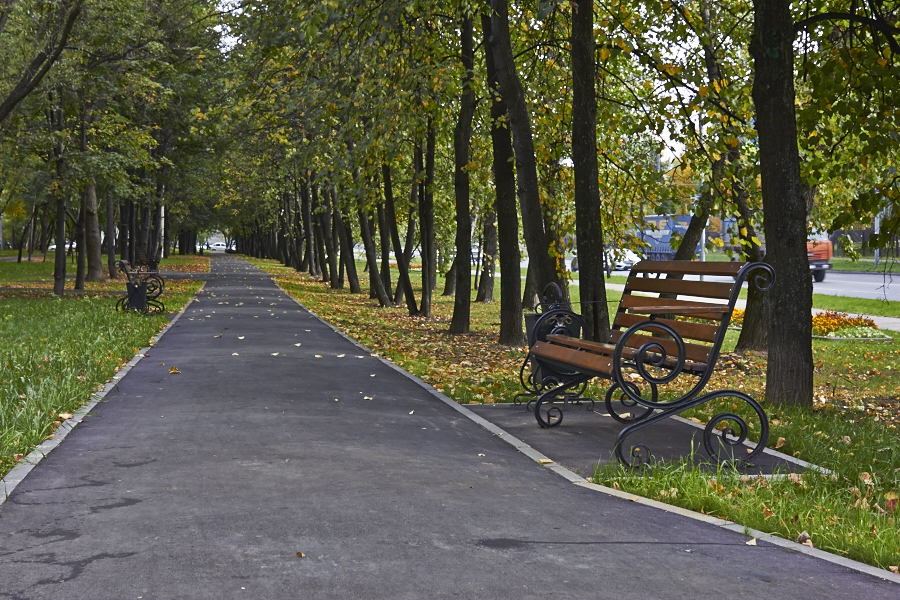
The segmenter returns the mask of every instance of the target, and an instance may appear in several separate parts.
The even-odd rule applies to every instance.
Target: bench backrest
[[[687,361],[686,370],[701,373],[711,369],[717,360],[741,286],[752,268],[741,262],[642,261],[633,266],[611,328],[610,343],[616,344],[628,328],[653,316],[655,321],[673,328],[684,339]],[[665,347],[669,356],[678,356],[678,350],[675,341],[654,335],[650,330],[635,333],[625,344],[636,349],[651,339]],[[671,312],[651,314],[641,312],[642,307],[661,306],[671,307]],[[716,277],[716,281],[699,281],[682,277],[698,275]],[[711,305],[720,305],[719,310],[702,311]]]

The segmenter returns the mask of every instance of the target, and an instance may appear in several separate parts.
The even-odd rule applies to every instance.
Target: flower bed
[[[814,337],[825,339],[885,339],[890,340],[891,338],[879,330],[873,320],[859,315],[855,316],[840,312],[829,310],[812,315],[812,332]],[[745,311],[740,309],[735,309],[732,316],[731,325],[737,328],[742,327]]]

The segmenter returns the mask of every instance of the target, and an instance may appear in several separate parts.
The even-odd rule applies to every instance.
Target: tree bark
[[[520,346],[524,344],[521,278],[518,220],[516,204],[515,175],[513,169],[513,151],[509,129],[500,124],[500,118],[507,115],[506,104],[499,92],[496,68],[491,42],[492,37],[491,18],[482,15],[482,26],[485,43],[486,68],[488,81],[492,91],[491,114],[492,161],[495,192],[495,209],[497,216],[497,231],[500,262],[500,327],[498,343],[510,346]]]
[[[348,283],[351,293],[356,294],[361,293],[361,288],[356,267],[355,258],[353,251],[352,228],[347,218],[337,206],[335,208],[334,217],[341,246],[341,253],[346,268]]]
[[[454,297],[454,308],[449,329],[452,334],[468,333],[470,328],[471,290],[471,271],[469,267],[471,248],[471,219],[470,184],[468,171],[469,153],[476,99],[472,85],[474,62],[473,23],[471,17],[466,17],[461,24],[461,55],[464,71],[459,113],[454,135],[454,152],[455,160],[454,187],[456,206],[456,253],[457,257],[456,286]]]
[[[358,217],[360,225],[361,235],[366,253],[370,284],[381,306],[385,307],[389,307],[393,306],[390,296],[384,286],[378,271],[378,258],[368,218],[364,210],[360,207],[358,210]]]
[[[539,195],[538,181],[532,132],[523,89],[517,73],[512,50],[508,19],[508,0],[491,0],[493,41],[491,47],[496,66],[501,95],[507,103],[509,127],[512,135],[515,158],[518,194],[525,241],[529,256],[529,264],[534,266],[535,276],[542,286],[552,282],[561,283],[553,260],[550,255],[547,239],[543,227],[543,218]]]
[[[86,187],[83,197],[85,216],[85,229],[87,270],[86,281],[104,281],[106,277],[103,268],[100,233],[98,202],[96,194],[96,186],[92,180]]]
[[[789,2],[785,0],[754,0],[754,27],[750,49],[754,62],[753,99],[755,107],[768,262],[773,266],[776,278],[773,288],[767,292],[768,318],[768,351],[766,401],[812,407],[813,363],[811,344],[811,305],[812,285],[806,252],[806,208],[802,190],[796,121],[793,52],[794,31]]]
[[[496,220],[496,214],[493,205],[485,209],[483,219],[481,274],[479,279],[475,302],[489,303],[494,301],[495,269],[497,258],[498,246]]]
[[[422,263],[422,296],[419,308],[419,315],[425,317],[431,317],[432,298],[436,279],[436,261],[434,211],[434,189],[436,130],[433,121],[429,119],[426,143],[424,167],[425,171],[425,179],[420,189],[419,202],[420,239]],[[418,158],[421,167],[421,149]]]
[[[107,265],[110,278],[117,278],[116,251],[115,220],[115,209],[112,192],[107,190],[106,197],[106,230],[105,234],[107,245]]]
[[[382,162],[382,172],[385,201],[385,221],[390,233],[399,274],[399,285],[403,287],[406,303],[410,316],[417,316],[418,310],[409,275],[408,266],[404,261],[404,255],[400,240],[398,231],[392,187],[390,166]]]
[[[579,287],[581,303],[581,313],[587,324],[586,336],[596,341],[607,342],[609,335],[609,314],[606,295],[604,271],[604,249],[599,189],[599,174],[597,162],[596,101],[594,70],[594,55],[595,45],[593,31],[593,0],[579,0],[577,6],[573,6],[571,43],[571,54],[573,86],[572,141],[572,156],[574,167],[574,193],[578,247]]]

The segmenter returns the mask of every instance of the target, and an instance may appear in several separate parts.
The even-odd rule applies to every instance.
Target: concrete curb
[[[862,573],[900,584],[900,575],[875,567],[765,533],[717,517],[711,516],[593,483],[570,470],[556,463],[521,440],[469,410],[423,381],[350,337],[304,305],[281,287],[273,277],[276,285],[306,311],[343,338],[416,383],[432,395],[462,415],[496,435],[520,452],[570,482],[581,487],[716,526],[757,539],[761,539],[767,543],[810,556]],[[804,461],[767,449],[766,453],[776,455],[806,468],[825,470]],[[685,419],[681,419],[692,425],[699,425]]]
[[[104,386],[102,390],[91,395],[88,401],[75,412],[72,418],[66,420],[57,428],[52,439],[46,440],[37,446],[16,466],[5,475],[0,481],[0,509],[12,492],[41,460],[62,443],[65,438],[90,412],[128,373],[181,317],[196,298],[192,297],[182,308],[150,341],[150,345],[139,350]],[[205,286],[205,282],[196,292],[201,292]]]

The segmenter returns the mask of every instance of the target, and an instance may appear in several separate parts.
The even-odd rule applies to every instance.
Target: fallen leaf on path
[[[896,574],[900,574],[900,566],[894,565],[895,566],[890,566],[888,567],[891,572]]]
[[[337,355],[338,358],[342,358],[345,357],[345,354],[341,354]]]
[[[322,355],[317,355],[319,354],[315,355],[314,354],[315,358],[322,358]]]
[[[804,544],[811,539],[809,533],[803,530],[796,540],[797,544]]]
[[[220,334],[216,335],[215,334],[214,338],[220,338],[223,336]]]
[[[410,415],[414,414],[414,410],[412,411],[409,412]]]
[[[479,453],[478,456],[483,457],[486,455],[482,453]]]
[[[236,353],[232,353],[232,356],[238,356],[239,354],[235,352]]]
[[[301,346],[301,343],[297,343],[295,344],[293,345],[295,346]]]
[[[363,400],[373,400],[373,398],[368,396],[364,396]]]
[[[72,413],[64,412],[63,412],[58,414],[59,418],[65,420],[71,419],[74,415]]]
[[[544,465],[553,463],[553,461],[549,459],[539,459],[538,462],[539,464]]]
[[[272,356],[277,356],[280,354],[277,352],[273,353],[272,352]]]
[[[376,377],[376,374],[371,374],[370,377]]]
[[[182,373],[178,370],[178,368],[174,366],[169,369],[169,373],[172,374],[178,374]]]
[[[298,552],[297,551],[296,556],[303,558],[301,557],[305,557],[305,554],[301,551],[302,552]]]
[[[238,336],[238,339],[241,340],[245,339],[245,336]]]
[[[746,542],[746,545],[753,546],[757,546],[757,538],[753,538]]]

